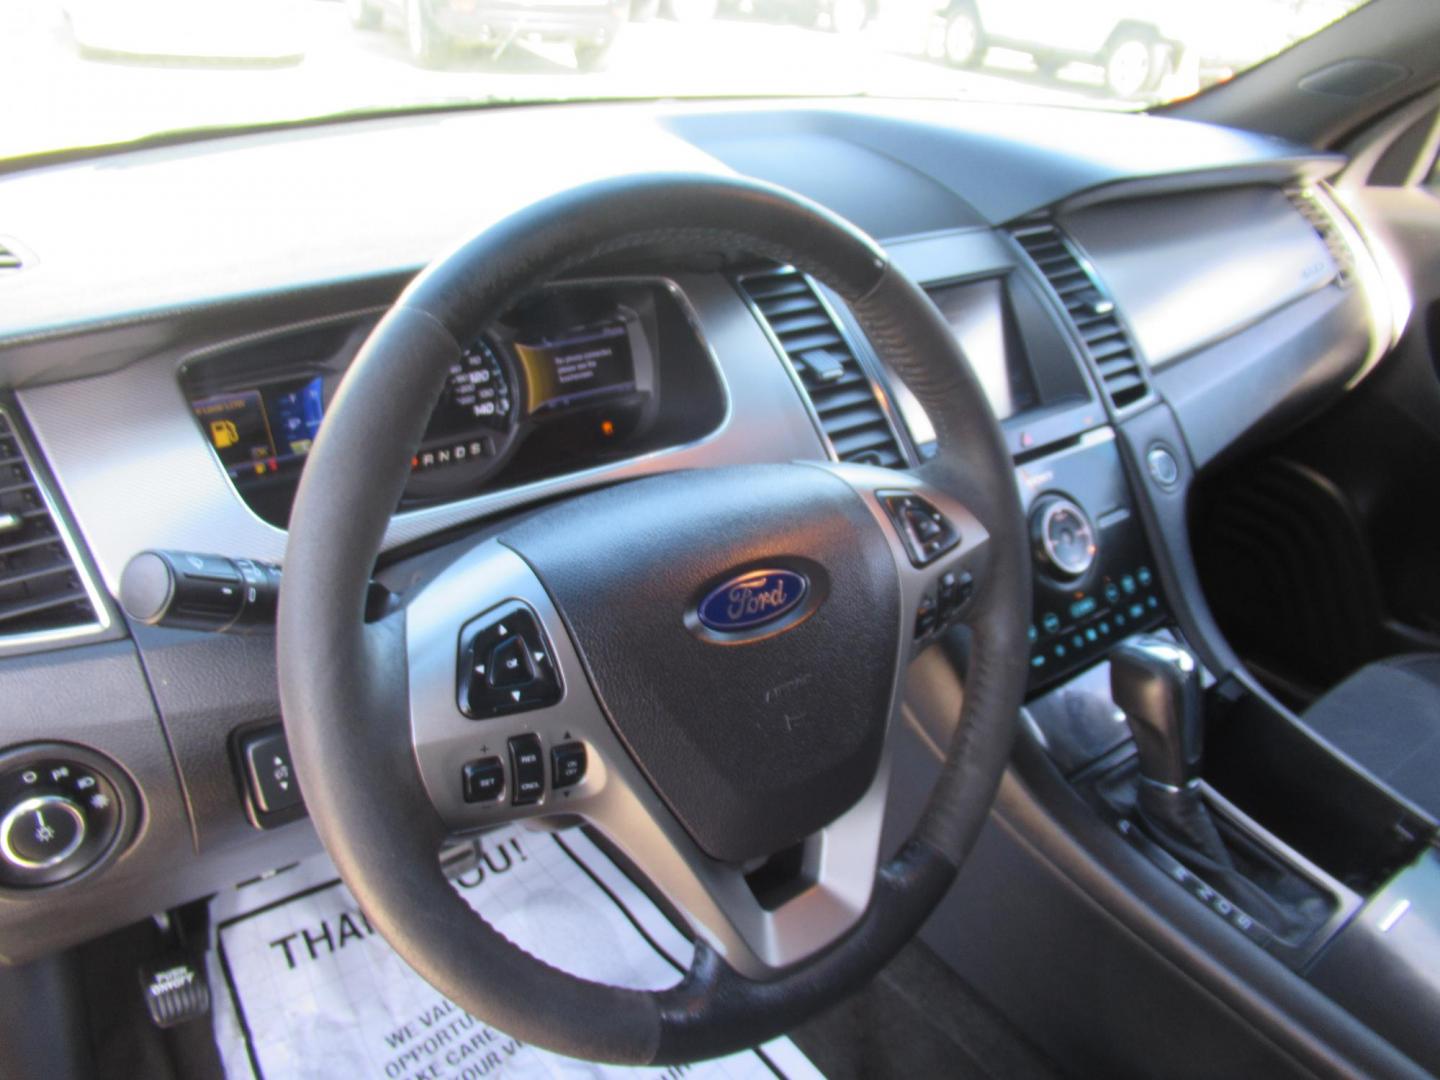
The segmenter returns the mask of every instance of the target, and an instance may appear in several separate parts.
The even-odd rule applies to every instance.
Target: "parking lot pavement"
[[[157,132],[272,121],[372,109],[485,100],[536,100],[605,97],[875,94],[1062,102],[1095,100],[1083,89],[958,70],[890,50],[880,29],[846,36],[797,27],[727,19],[681,24],[661,19],[624,25],[604,71],[580,74],[568,46],[515,44],[500,58],[477,53],[462,55],[443,70],[430,71],[410,63],[399,30],[363,32],[351,27],[339,2],[305,0],[299,5],[307,51],[298,63],[266,66],[229,66],[81,57],[57,0],[0,0],[0,101],[8,102],[0,121],[0,159],[45,150],[122,141]]]

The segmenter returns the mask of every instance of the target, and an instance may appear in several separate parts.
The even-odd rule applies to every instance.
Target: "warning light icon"
[[[236,424],[230,420],[223,419],[210,421],[210,430],[212,441],[217,449],[222,450],[229,448],[239,442],[239,433]]]

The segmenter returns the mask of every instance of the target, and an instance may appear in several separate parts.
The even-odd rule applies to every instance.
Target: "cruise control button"
[[[462,769],[462,791],[464,800],[468,803],[493,802],[500,798],[504,789],[504,765],[498,757],[488,757],[466,763]]]
[[[585,774],[587,763],[587,751],[584,743],[572,742],[553,747],[551,752],[552,766],[552,784],[557,789],[573,786],[581,781]]]
[[[516,634],[503,640],[491,650],[487,678],[491,687],[506,688],[523,686],[534,680],[535,676],[528,644],[520,635]]]
[[[512,737],[508,742],[508,746],[513,782],[512,803],[516,806],[537,803],[543,795],[545,786],[543,754],[539,736],[531,734]]]

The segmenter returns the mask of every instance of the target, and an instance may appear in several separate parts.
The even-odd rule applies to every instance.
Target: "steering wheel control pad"
[[[513,601],[501,605],[468,622],[461,628],[457,680],[457,702],[461,712],[475,720],[551,706],[562,697],[563,687],[553,657],[533,611],[523,602]]]
[[[654,477],[583,496],[528,518],[499,536],[535,570],[563,616],[608,718],[659,794],[702,850],[717,860],[739,863],[784,849],[815,833],[856,802],[874,779],[882,750],[899,640],[899,584],[889,543],[870,510],[850,486],[824,470],[803,464],[727,468]],[[720,588],[720,616],[728,600],[739,626],[776,615],[731,639],[696,629],[696,610]]]

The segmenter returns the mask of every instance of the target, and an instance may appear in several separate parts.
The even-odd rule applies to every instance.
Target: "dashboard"
[[[172,629],[125,616],[116,601],[128,562],[147,549],[280,565],[289,511],[308,450],[369,331],[419,268],[459,239],[554,189],[632,170],[742,172],[816,198],[875,235],[946,317],[1003,425],[1037,556],[1030,681],[1036,693],[1094,662],[1119,635],[1185,617],[1192,580],[1182,498],[1187,477],[1266,432],[1340,399],[1391,347],[1399,330],[1373,252],[1326,182],[1340,159],[1228,130],[1145,117],[926,102],[786,103],[556,106],[347,123],[145,150],[0,177],[1,226],[36,257],[0,282],[0,392],[5,458],[28,502],[0,506],[67,575],[63,626],[7,619],[6,572],[38,573],[0,532],[0,790],[41,763],[95,779],[115,806],[73,872],[0,880],[0,957],[21,961],[287,863],[317,845],[302,813],[269,814],[259,807],[244,748],[278,730],[273,636]],[[661,471],[825,457],[902,467],[924,461],[934,430],[904,384],[882,365],[835,294],[789,267],[655,251],[591,264],[499,314],[467,347],[436,404],[376,576],[400,590],[407,558],[569,493]],[[483,170],[487,147],[525,144],[525,169]],[[120,204],[148,223],[138,237],[108,209]],[[53,920],[53,896],[66,896],[71,917]],[[205,196],[223,176],[224,214]]]

